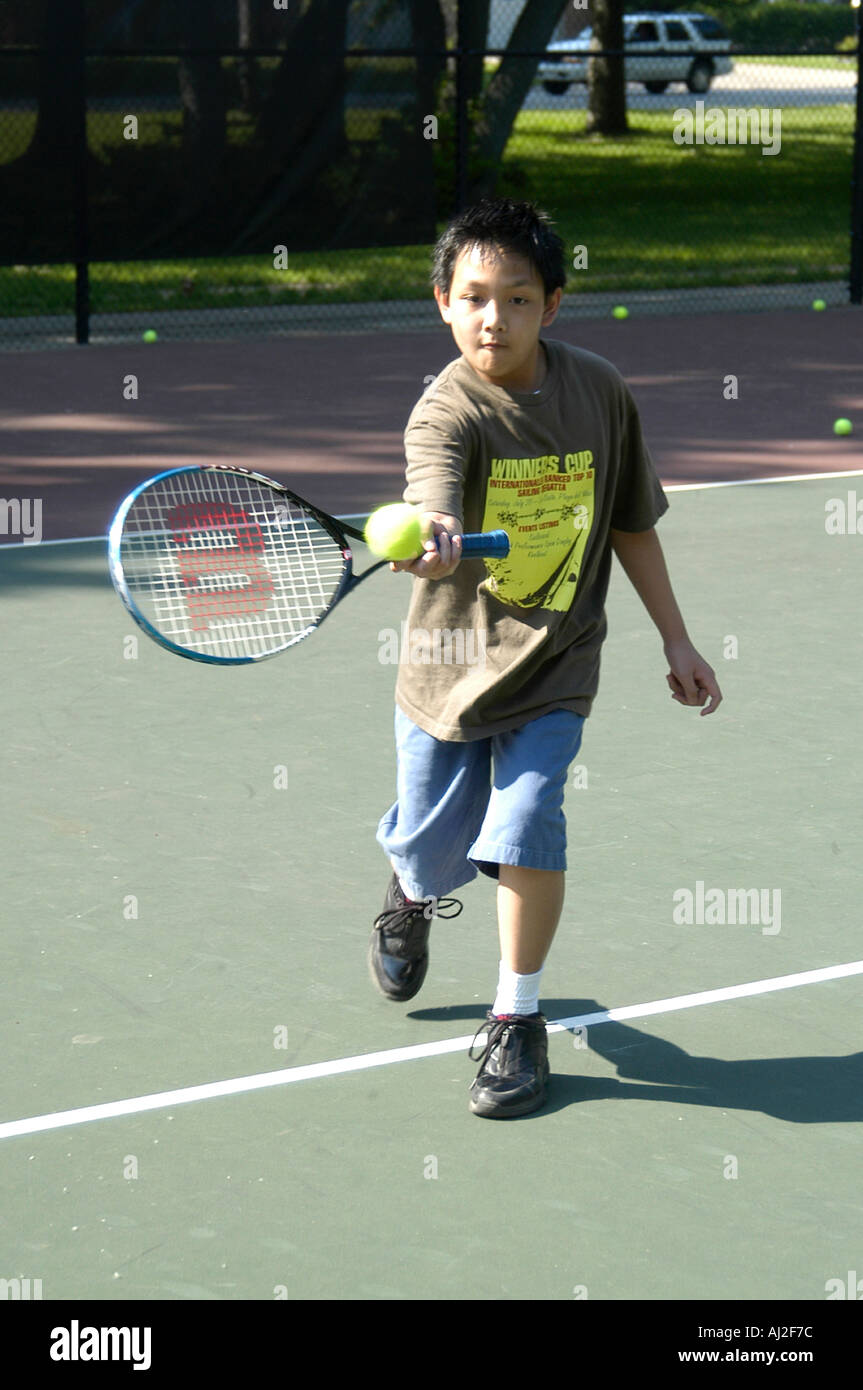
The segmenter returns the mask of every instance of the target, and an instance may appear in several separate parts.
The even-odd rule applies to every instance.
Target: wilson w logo
[[[183,593],[195,630],[204,629],[215,619],[237,619],[264,612],[273,594],[272,577],[261,565],[259,558],[266,548],[261,527],[238,504],[205,502],[183,504],[174,508],[167,518],[177,550],[177,559],[183,583]]]

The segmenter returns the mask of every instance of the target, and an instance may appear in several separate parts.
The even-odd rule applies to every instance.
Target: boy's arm
[[[612,548],[662,637],[665,653],[671,669],[667,678],[674,699],[685,705],[702,705],[710,696],[710,703],[701,710],[702,715],[712,713],[718,706],[722,699],[714,671],[697,652],[690,640],[672,590],[662,550],[655,528],[640,532],[609,531]]]

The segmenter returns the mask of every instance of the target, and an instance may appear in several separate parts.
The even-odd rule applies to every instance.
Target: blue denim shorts
[[[396,706],[395,717],[397,757],[397,800],[380,820],[376,838],[393,865],[411,898],[441,897],[475,878],[479,871],[497,879],[499,863],[554,871],[566,869],[566,827],[563,804],[569,766],[580,749],[584,717],[568,710],[556,710],[506,733],[470,742],[439,741],[419,728]]]

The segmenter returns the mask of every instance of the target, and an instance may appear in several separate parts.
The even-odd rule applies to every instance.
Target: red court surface
[[[104,535],[116,506],[136,482],[165,468],[212,459],[260,469],[336,514],[349,515],[400,497],[403,484],[402,432],[411,408],[430,378],[458,353],[444,324],[439,331],[314,334],[237,341],[140,343],[0,354],[0,497],[42,498],[42,539]],[[863,310],[850,306],[819,313],[803,311],[558,321],[544,335],[580,345],[613,361],[628,380],[641,412],[644,431],[664,484],[679,484],[853,470],[863,466]],[[855,422],[855,435],[837,439],[831,428],[840,415]],[[124,400],[124,383],[131,374],[138,378],[138,400]],[[737,399],[727,398],[730,376],[737,378]],[[19,539],[0,534],[0,543]]]

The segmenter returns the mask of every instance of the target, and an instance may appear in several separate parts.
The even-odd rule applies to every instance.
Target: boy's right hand
[[[438,580],[449,576],[455,571],[461,558],[461,543],[462,525],[456,517],[427,512],[421,514],[421,519],[428,527],[435,539],[428,538],[424,543],[424,552],[422,556],[411,561],[390,562],[390,569],[394,572],[404,571],[421,578]]]

